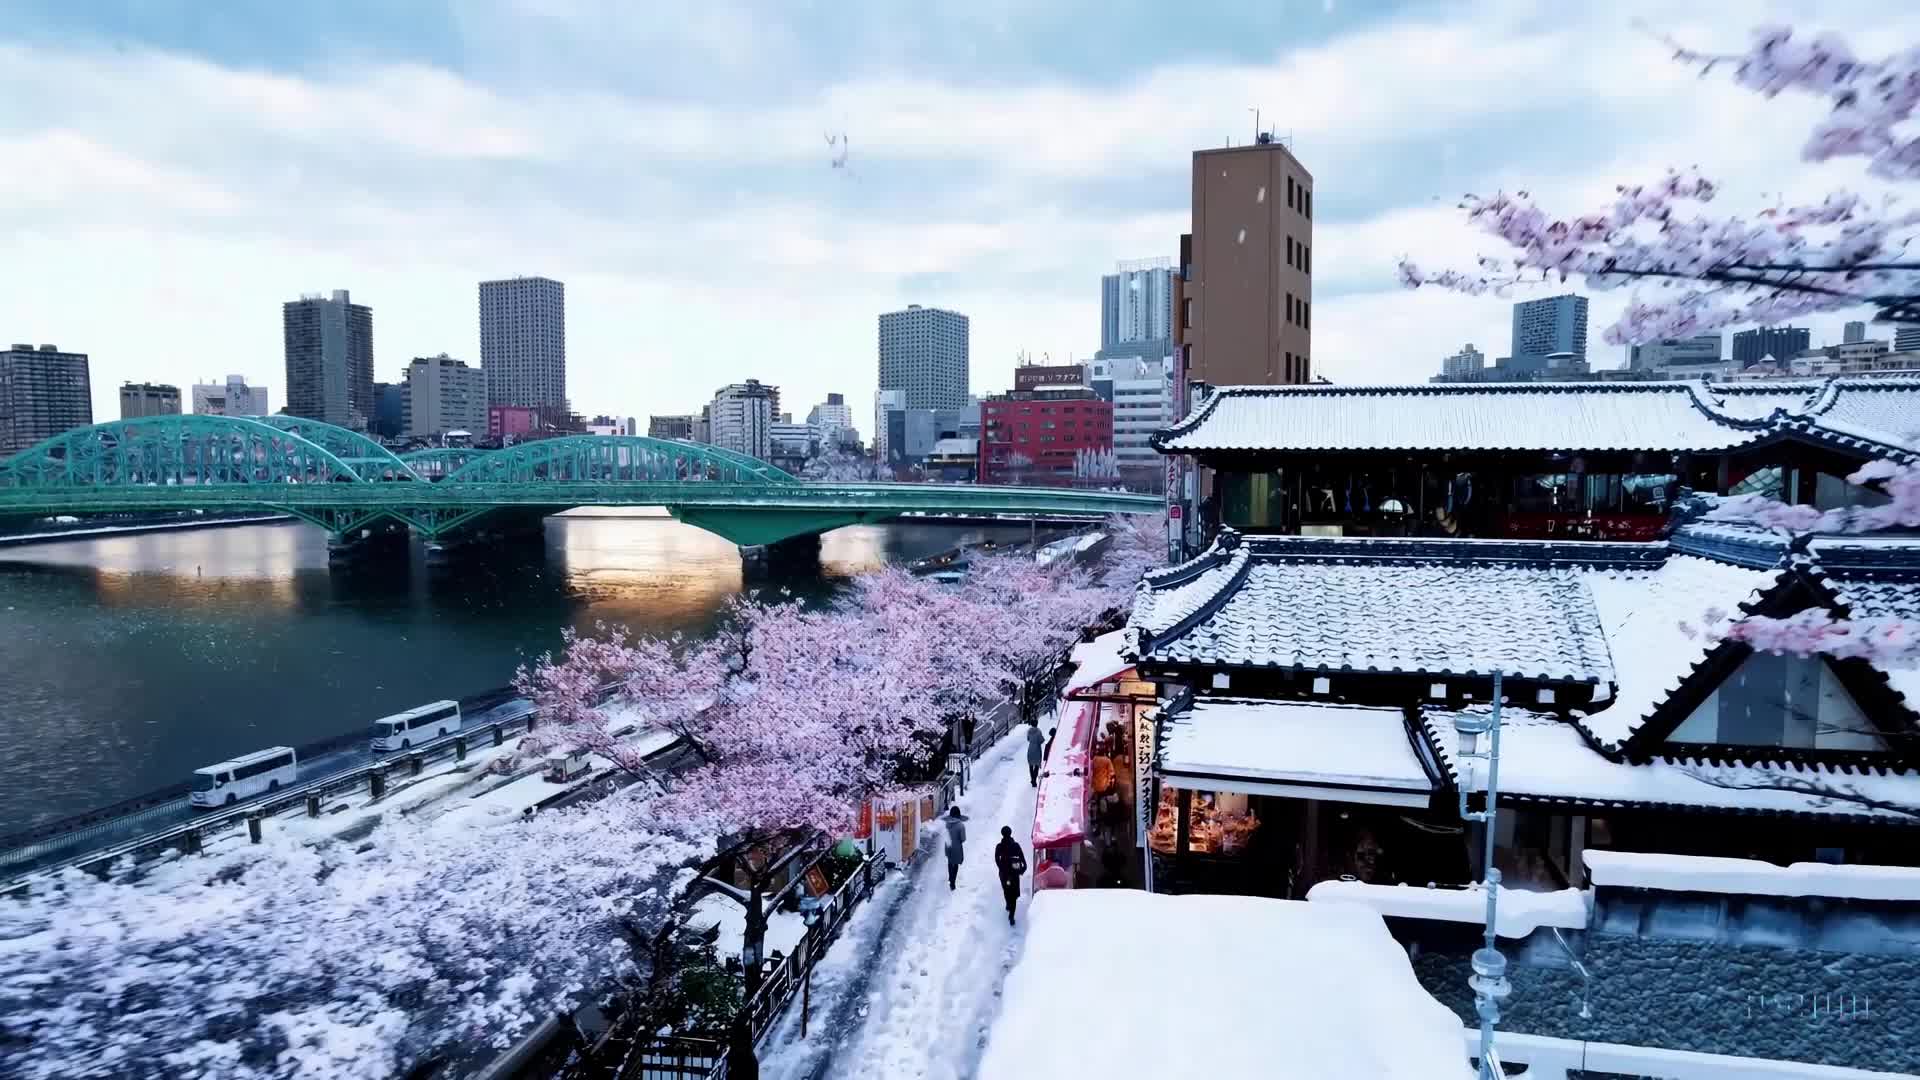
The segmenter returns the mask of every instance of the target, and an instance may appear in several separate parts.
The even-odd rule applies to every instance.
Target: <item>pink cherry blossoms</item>
[[[1813,608],[1782,618],[1748,616],[1729,622],[1713,622],[1704,629],[1707,639],[1742,642],[1759,651],[1805,655],[1823,654],[1840,659],[1861,659],[1880,664],[1909,664],[1920,652],[1913,627],[1899,619],[1836,619],[1825,609]]]
[[[1654,183],[1619,186],[1612,204],[1573,218],[1553,217],[1525,191],[1465,198],[1468,221],[1506,243],[1514,252],[1505,258],[1482,257],[1475,270],[1430,272],[1403,258],[1399,278],[1408,288],[1428,284],[1472,294],[1502,291],[1517,283],[1582,277],[1596,291],[1632,285],[1639,290],[1621,319],[1605,332],[1609,343],[1624,344],[1685,337],[1736,323],[1770,324],[1870,303],[1883,321],[1920,321],[1920,261],[1907,252],[1920,212],[1845,191],[1808,205],[1777,205],[1752,216],[1710,216],[1702,209],[1715,199],[1720,186],[1696,173],[1671,171]],[[1920,139],[1907,128],[1920,97],[1920,48],[1875,63],[1858,60],[1832,35],[1798,43],[1786,28],[1764,28],[1747,54],[1719,58],[1676,47],[1676,58],[1705,72],[1732,64],[1738,83],[1770,96],[1790,88],[1829,96],[1834,109],[1815,130],[1802,152],[1809,162],[1851,156],[1866,157],[1870,174],[1895,181],[1920,178]]]

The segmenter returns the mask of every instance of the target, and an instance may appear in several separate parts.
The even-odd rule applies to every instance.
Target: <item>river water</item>
[[[723,602],[745,590],[824,595],[853,573],[983,538],[1025,539],[1027,529],[915,525],[853,526],[826,535],[818,573],[748,581],[735,545],[654,512],[594,510],[547,519],[545,545],[463,554],[453,566],[428,568],[416,548],[408,564],[379,571],[330,572],[324,532],[303,524],[285,523],[114,536],[0,549],[0,834],[184,781],[192,769],[252,750],[327,737],[423,702],[481,692],[507,683],[518,665],[556,646],[565,627],[588,633],[600,622],[626,625],[637,632],[708,633]]]

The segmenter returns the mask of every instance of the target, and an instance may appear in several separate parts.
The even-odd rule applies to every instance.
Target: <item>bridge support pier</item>
[[[822,533],[810,533],[763,545],[742,546],[740,549],[747,577],[801,575],[819,572],[822,545]]]
[[[409,532],[404,525],[389,520],[379,522],[341,534],[332,534],[329,538],[329,563],[333,566],[351,565],[374,560],[405,560]]]
[[[515,509],[492,511],[467,524],[427,541],[425,545],[426,562],[432,566],[442,566],[456,561],[468,553],[477,550],[491,552],[507,547],[543,548],[545,541],[545,519],[550,514],[546,508],[529,510]]]

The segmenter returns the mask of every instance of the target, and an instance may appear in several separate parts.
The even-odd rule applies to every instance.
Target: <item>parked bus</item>
[[[297,772],[297,756],[293,748],[282,746],[256,752],[194,771],[191,805],[205,807],[231,804],[294,782]]]
[[[458,702],[445,700],[417,708],[376,721],[372,728],[372,748],[376,751],[404,750],[446,735],[457,733],[462,723]]]

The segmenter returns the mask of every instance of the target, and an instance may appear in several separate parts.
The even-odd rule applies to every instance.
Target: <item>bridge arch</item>
[[[419,478],[426,480],[436,480],[448,476],[470,461],[492,451],[467,447],[431,447],[407,452],[401,455],[401,460],[407,464]]]
[[[324,448],[351,466],[362,479],[373,480],[421,479],[405,460],[365,434],[319,420],[282,414],[254,418],[262,423],[299,436]]]
[[[38,489],[362,482],[362,474],[338,454],[298,434],[251,418],[199,415],[169,415],[120,420],[69,430],[26,449],[0,463],[0,487]]]
[[[643,481],[672,482],[695,480],[759,484],[787,484],[799,482],[791,474],[753,458],[710,445],[638,436],[583,435],[533,441],[481,454],[448,474],[442,483],[597,482]]]

